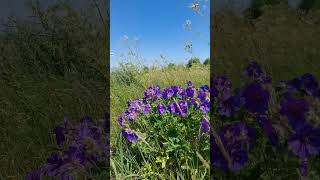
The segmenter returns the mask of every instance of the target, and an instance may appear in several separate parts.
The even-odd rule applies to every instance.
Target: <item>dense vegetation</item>
[[[0,36],[0,126],[0,179],[23,179],[30,170],[36,169],[45,162],[49,154],[58,150],[54,138],[54,126],[62,122],[66,115],[72,122],[77,123],[82,116],[88,115],[96,119],[104,118],[106,110],[106,90],[108,79],[106,68],[109,62],[106,60],[107,38],[106,30],[96,9],[86,10],[82,13],[66,3],[53,4],[46,8],[37,3],[33,3],[30,7],[33,13],[31,17],[18,19],[14,17],[9,18],[5,23],[5,27]]]

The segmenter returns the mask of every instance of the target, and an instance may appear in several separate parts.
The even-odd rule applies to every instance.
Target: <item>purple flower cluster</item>
[[[72,126],[69,121],[65,119],[64,124],[56,127],[54,131],[57,143],[62,149],[66,149],[59,152],[55,152],[50,155],[47,160],[45,164],[39,168],[31,172],[27,175],[27,179],[34,180],[41,179],[46,176],[53,177],[60,177],[60,179],[65,179],[67,180],[76,178],[72,175],[82,172],[86,172],[86,168],[95,166],[104,159],[107,152],[106,145],[104,140],[102,128],[95,123],[90,117],[84,117],[77,126]]]
[[[288,145],[292,152],[301,159],[300,172],[302,176],[306,176],[308,168],[308,157],[320,154],[320,127],[313,127],[309,122],[307,118],[307,113],[312,109],[312,105],[310,103],[307,99],[308,98],[314,99],[314,101],[319,101],[320,95],[320,90],[319,83],[315,77],[311,74],[307,74],[297,77],[287,81],[282,81],[281,83],[284,90],[283,96],[280,103],[281,108],[280,110],[280,114],[287,119],[289,124],[293,130],[291,134],[288,139]]]
[[[165,88],[161,91],[161,89],[159,85],[149,87],[144,93],[144,96],[142,100],[137,99],[129,101],[127,110],[122,114],[118,116],[118,124],[123,128],[122,133],[126,138],[129,142],[134,142],[139,140],[139,138],[135,132],[130,128],[130,123],[134,123],[135,119],[137,119],[140,115],[147,114],[151,112],[155,112],[162,116],[168,113],[179,116],[184,118],[188,116],[190,108],[200,109],[203,114],[203,118],[201,123],[199,119],[199,124],[202,131],[204,134],[210,130],[210,124],[207,118],[208,114],[210,111],[210,89],[208,85],[204,85],[198,88],[195,87],[191,81],[187,81],[187,88],[184,89],[182,86],[173,86]]]
[[[211,137],[211,142],[213,149],[211,149],[211,166],[214,167],[216,166],[224,170],[238,171],[244,167],[248,161],[248,152],[252,147],[254,140],[255,134],[254,129],[250,128],[245,124],[241,122],[231,124],[221,127],[218,131],[218,135],[224,147],[224,152],[222,152],[222,150],[217,143],[217,139]],[[230,159],[225,157],[224,153],[226,153],[227,153]]]
[[[266,74],[266,73],[257,62],[254,61],[250,63],[249,64],[246,68],[245,73],[246,76],[252,80],[258,83],[271,83],[271,77]]]
[[[232,117],[236,115],[241,109],[243,107],[256,118],[257,122],[264,132],[272,145],[276,145],[278,143],[278,139],[276,131],[273,127],[271,122],[268,117],[270,95],[269,90],[265,89],[264,85],[271,82],[271,80],[262,69],[256,62],[251,62],[246,69],[246,75],[253,80],[249,83],[238,89],[234,95],[233,95],[231,90],[232,86],[230,81],[226,77],[222,76],[217,76],[213,82],[214,88],[217,93],[216,100],[217,98],[217,108],[218,114],[227,117]]]
[[[290,80],[282,82],[286,88],[287,90],[287,91],[292,93],[298,91],[302,92],[301,91],[305,94],[310,96],[314,96],[318,98],[320,98],[320,88],[319,83],[315,77],[314,75],[307,73],[299,77],[294,78]]]

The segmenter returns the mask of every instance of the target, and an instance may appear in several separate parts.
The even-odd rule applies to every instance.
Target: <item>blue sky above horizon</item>
[[[118,66],[118,63],[123,61],[120,54],[127,54],[129,46],[136,48],[139,55],[139,61],[146,65],[152,65],[156,59],[162,64],[161,54],[163,55],[168,63],[186,63],[188,59],[194,56],[199,57],[202,61],[210,56],[210,48],[209,44],[210,32],[209,28],[210,24],[209,1],[205,3],[205,0],[200,1],[201,5],[206,5],[205,13],[201,14],[192,11],[189,7],[193,0],[181,0],[177,1],[167,0],[156,1],[144,0],[110,0],[110,11],[111,15],[110,22],[110,49],[112,53],[111,58],[111,68]],[[193,53],[188,53],[185,49],[185,44],[191,40],[193,47]],[[187,20],[191,20],[192,24],[192,31],[187,31],[183,26]],[[139,39],[135,45],[131,40],[135,38]],[[128,41],[123,39],[129,38]]]

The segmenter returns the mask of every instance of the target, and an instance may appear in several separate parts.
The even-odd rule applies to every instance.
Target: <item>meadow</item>
[[[195,64],[190,67],[187,67],[183,64],[159,67],[144,68],[140,68],[136,65],[130,64],[123,64],[120,68],[111,72],[110,81],[111,79],[111,94],[110,98],[111,100],[110,104],[111,108],[111,131],[110,135],[111,139],[110,141],[111,149],[111,177],[115,179],[140,179],[153,171],[161,177],[165,179],[174,179],[178,178],[183,179],[203,179],[204,177],[208,177],[208,172],[205,173],[201,172],[197,172],[193,174],[185,174],[176,170],[172,169],[167,172],[163,172],[162,168],[158,168],[159,164],[152,162],[141,162],[137,156],[140,156],[131,150],[130,145],[122,135],[117,120],[118,116],[123,113],[127,105],[127,100],[143,97],[143,93],[150,85],[160,85],[160,87],[168,87],[174,85],[184,85],[188,79],[197,87],[205,84],[209,84],[210,79],[209,72],[209,65]],[[149,163],[149,171],[147,168]],[[198,167],[192,167],[196,169]]]

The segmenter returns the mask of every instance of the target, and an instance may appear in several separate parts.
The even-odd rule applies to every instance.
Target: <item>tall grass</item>
[[[205,84],[209,84],[210,76],[209,66],[198,64],[188,68],[184,65],[180,65],[161,67],[153,67],[146,70],[133,65],[127,64],[129,65],[123,65],[117,70],[111,73],[111,128],[111,177],[118,179],[140,179],[145,175],[149,173],[154,173],[158,175],[159,179],[203,179],[204,177],[208,177],[208,172],[194,172],[191,174],[184,174],[181,169],[173,169],[169,172],[159,171],[155,162],[138,162],[137,153],[139,154],[139,152],[134,152],[130,151],[130,147],[126,140],[122,136],[117,121],[117,116],[121,114],[125,110],[128,100],[138,98],[142,98],[144,90],[151,85],[157,84],[162,87],[166,87],[174,85],[185,85],[186,80],[190,80],[197,86]],[[145,155],[141,154],[142,158]],[[197,165],[191,165],[194,167]]]
[[[319,10],[312,10],[307,15],[300,12],[285,5],[281,4],[280,5],[268,6],[264,7],[262,16],[254,20],[250,20],[227,12],[221,12],[216,14],[213,18],[215,27],[212,30],[215,37],[211,37],[213,42],[213,55],[214,71],[215,75],[220,74],[227,75],[237,87],[241,82],[243,73],[242,71],[248,62],[254,60],[258,62],[270,73],[275,83],[280,80],[289,79],[307,72],[311,73],[320,78],[319,62],[320,52],[320,47],[318,39],[320,38],[319,32],[320,28]]]
[[[100,39],[106,39],[102,26],[95,20],[89,19],[95,17],[94,13],[90,18],[73,9],[70,5],[63,3],[58,3],[43,9],[40,4],[35,3],[31,7],[33,11],[32,19],[9,19],[5,31],[0,34],[0,143],[0,179],[24,179],[26,174],[31,170],[36,169],[45,162],[50,153],[57,150],[53,132],[55,125],[62,122],[65,116],[72,121],[78,121],[82,116],[87,115],[97,118],[103,117],[106,110],[106,87],[108,80],[108,74],[104,71],[108,63],[105,56],[106,46]]]

